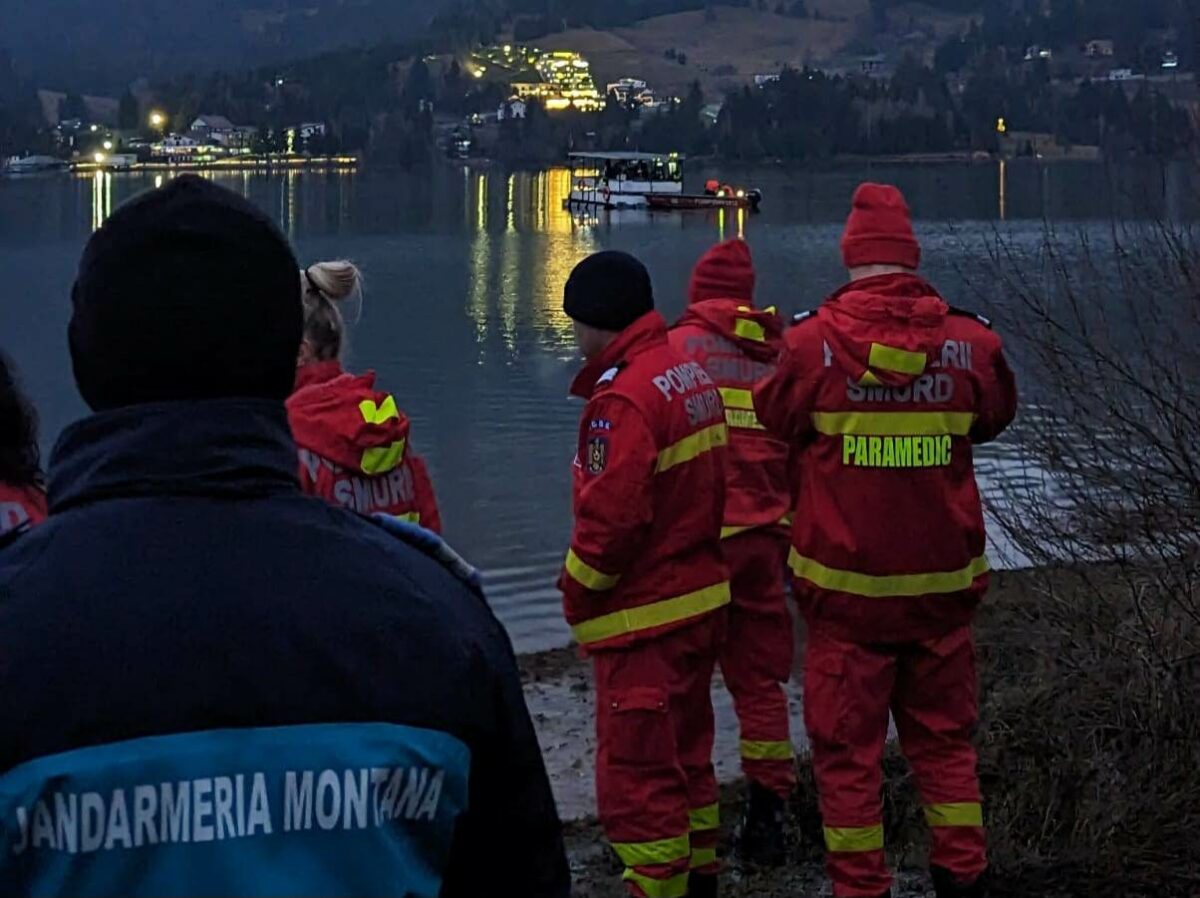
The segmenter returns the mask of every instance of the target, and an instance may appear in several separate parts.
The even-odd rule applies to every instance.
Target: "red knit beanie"
[[[711,299],[736,299],[750,304],[753,300],[755,273],[748,245],[742,239],[731,239],[718,244],[709,249],[696,264],[689,284],[689,304]]]
[[[894,186],[863,182],[856,190],[852,202],[852,210],[848,219],[841,244],[845,267],[850,268],[872,265],[896,265],[915,270],[919,267],[921,251],[913,230],[910,211],[902,193]]]

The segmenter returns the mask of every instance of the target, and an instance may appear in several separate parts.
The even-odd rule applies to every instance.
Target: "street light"
[[[103,142],[103,148],[107,151],[111,151],[113,148],[113,143],[110,139]]]
[[[156,129],[161,129],[166,122],[166,116],[162,113],[154,110],[150,115],[149,120],[152,127]]]

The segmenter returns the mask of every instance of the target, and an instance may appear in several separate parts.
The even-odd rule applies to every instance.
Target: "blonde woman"
[[[304,332],[298,360],[296,390],[287,402],[289,421],[300,452],[300,475],[303,491],[364,514],[383,513],[441,533],[441,521],[432,485],[423,460],[412,451],[409,440],[410,422],[390,393],[376,389],[374,371],[359,376],[345,372],[341,362],[346,343],[346,325],[341,304],[361,295],[362,279],[358,268],[348,261],[319,262],[300,272],[304,312]]]

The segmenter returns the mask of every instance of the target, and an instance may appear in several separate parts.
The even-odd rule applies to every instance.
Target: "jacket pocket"
[[[675,758],[675,741],[670,719],[667,690],[653,687],[631,687],[613,691],[609,697],[609,707],[603,710],[610,724],[607,740],[611,761],[620,764],[655,764],[672,763]]]

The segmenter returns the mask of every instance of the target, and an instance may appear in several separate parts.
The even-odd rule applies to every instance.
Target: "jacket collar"
[[[941,298],[935,287],[917,273],[889,273],[847,283],[830,295],[825,301],[827,303],[835,301],[841,297],[851,293],[880,294],[898,298],[905,297],[912,298],[930,296]]]
[[[283,403],[256,399],[223,399],[138,405],[101,413],[76,423],[63,432],[52,453],[49,469],[49,497],[51,512],[106,499],[170,495],[199,495],[208,497],[255,498],[299,490],[297,451],[289,430]]]
[[[324,383],[332,380],[344,373],[341,363],[336,360],[327,360],[303,365],[297,368],[294,390],[297,391],[310,385]]]
[[[633,358],[647,350],[667,343],[667,328],[665,320],[659,312],[651,311],[642,316],[619,334],[599,356],[587,362],[573,381],[570,391],[572,395],[590,399],[601,376],[610,369],[623,367]]]

